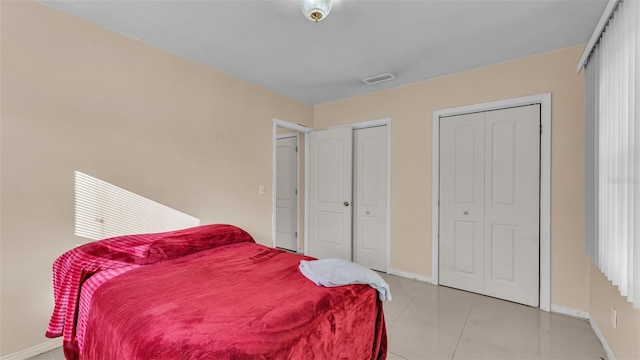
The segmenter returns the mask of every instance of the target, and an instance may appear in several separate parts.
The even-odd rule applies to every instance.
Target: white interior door
[[[292,137],[280,138],[276,140],[276,230],[276,246],[293,251],[297,251],[297,174],[298,170],[297,161],[297,135]]]
[[[443,118],[440,125],[440,279],[442,284],[533,306],[539,306],[539,190],[540,113],[539,104],[522,107]]]
[[[307,254],[317,258],[341,258],[347,260],[352,260],[352,170],[353,137],[351,128],[345,127],[313,132],[310,135],[309,174],[309,230],[307,249]]]
[[[540,127],[540,109],[538,105],[485,112],[485,290],[485,294],[537,307],[539,303],[539,235]]]
[[[380,271],[386,271],[386,233],[387,223],[386,214],[387,198],[386,194],[387,184],[387,138],[385,126],[376,127],[354,130],[354,147],[355,151],[354,168],[354,188],[355,192],[354,209],[354,261],[359,264]]]
[[[479,293],[483,293],[484,262],[484,114],[477,113],[443,118],[440,122],[440,244],[439,264],[440,268],[440,284]]]

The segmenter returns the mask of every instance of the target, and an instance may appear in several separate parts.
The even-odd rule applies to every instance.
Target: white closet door
[[[441,284],[538,307],[539,299],[539,195],[540,113],[539,104],[522,107],[443,118],[440,122],[440,229],[439,246],[440,280]]]
[[[276,154],[276,246],[293,251],[297,251],[297,240],[296,236],[297,226],[297,195],[296,191],[297,185],[297,136],[285,138],[277,139]]]
[[[355,214],[354,219],[355,236],[354,243],[354,262],[378,271],[386,271],[386,231],[387,223],[386,214],[387,198],[386,194],[387,184],[387,135],[385,126],[354,130],[355,163],[354,168],[355,172],[354,177],[355,193],[354,210]]]
[[[347,260],[352,260],[352,164],[353,140],[352,129],[348,127],[319,131],[310,134],[309,173],[309,232],[307,248],[308,255],[318,258],[341,258]]]
[[[440,284],[479,293],[483,293],[484,262],[484,114],[469,114],[440,119],[440,241],[439,252]]]
[[[540,124],[539,105],[485,112],[485,289],[484,294],[537,307],[539,302],[539,189]]]

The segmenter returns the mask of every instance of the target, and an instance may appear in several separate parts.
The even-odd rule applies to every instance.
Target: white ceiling
[[[582,43],[588,40],[606,4],[606,0],[553,0],[461,1],[455,0],[393,1],[338,0],[326,20],[314,23],[304,18],[296,0],[156,1],[59,1],[43,0],[46,4],[105,27],[312,105],[338,100],[401,85]],[[396,80],[372,86],[363,83],[362,79],[387,72],[396,76]]]

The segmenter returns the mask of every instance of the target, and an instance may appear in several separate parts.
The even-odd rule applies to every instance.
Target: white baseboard
[[[589,319],[589,315],[587,312],[559,305],[553,304],[551,304],[550,309],[551,312],[563,314],[583,319]]]
[[[607,359],[608,360],[615,360],[615,357],[613,353],[604,336],[598,326],[596,321],[595,320],[592,316],[589,316],[588,319],[593,330],[596,335],[600,341],[606,353]]]
[[[0,360],[23,360],[40,354],[54,349],[62,346],[62,339],[60,336],[59,338],[51,339],[42,343],[28,348],[17,352],[0,357]]]
[[[551,312],[569,315],[571,316],[588,320],[594,332],[602,344],[607,356],[607,360],[615,360],[615,357],[613,353],[604,336],[598,326],[595,320],[589,313],[571,308],[554,304],[551,304]]]
[[[412,273],[399,270],[391,269],[389,272],[389,274],[395,275],[406,278],[413,279],[425,282],[432,283],[432,281],[431,277],[426,276]]]

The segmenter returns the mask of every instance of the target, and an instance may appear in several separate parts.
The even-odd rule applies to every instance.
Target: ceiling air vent
[[[364,79],[363,81],[368,85],[372,85],[388,81],[395,79],[393,75],[389,73],[385,73],[380,75]]]

